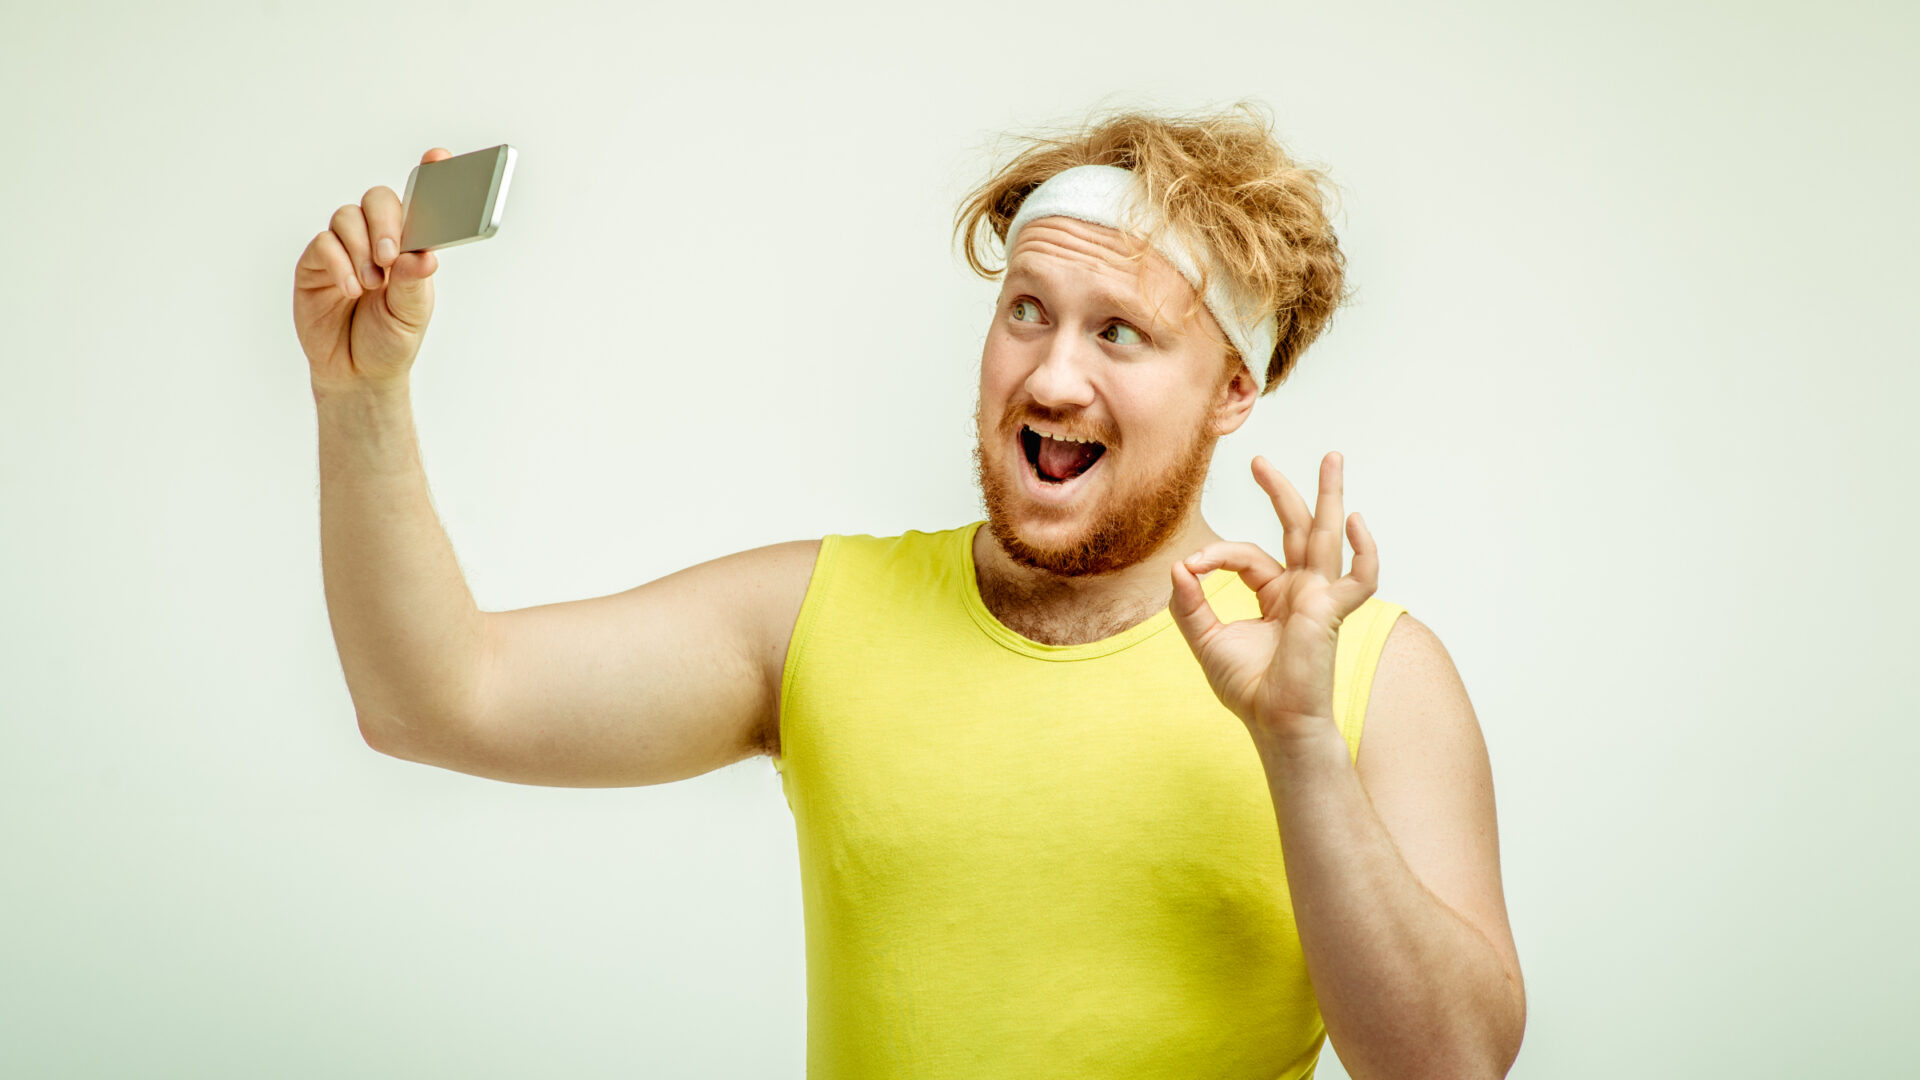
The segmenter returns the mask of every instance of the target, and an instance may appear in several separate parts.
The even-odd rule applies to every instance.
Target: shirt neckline
[[[1151,616],[1119,633],[1096,641],[1074,644],[1049,644],[1030,639],[1001,623],[986,606],[980,592],[972,552],[975,534],[985,522],[983,518],[955,531],[955,540],[948,554],[959,562],[963,604],[973,620],[987,636],[1013,652],[1049,661],[1077,661],[1109,655],[1131,647],[1175,626],[1169,607],[1163,606]],[[1203,593],[1210,601],[1236,574],[1216,569],[1202,579]]]

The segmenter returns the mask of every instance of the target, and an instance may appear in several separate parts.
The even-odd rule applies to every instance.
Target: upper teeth
[[[1071,436],[1061,435],[1040,431],[1037,429],[1031,429],[1041,436],[1061,441],[1065,441],[1079,443],[1094,443],[1098,440],[1077,438]]]

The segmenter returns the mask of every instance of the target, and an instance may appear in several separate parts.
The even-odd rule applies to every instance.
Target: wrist
[[[406,384],[356,384],[315,382],[313,387],[322,473],[344,466],[356,472],[411,472],[420,468],[413,409]]]
[[[1309,760],[1326,754],[1337,747],[1343,760],[1348,753],[1344,735],[1331,717],[1285,716],[1259,719],[1248,725],[1251,737],[1265,759],[1291,761]]]
[[[342,380],[324,380],[309,378],[316,406],[331,400],[379,401],[404,400],[411,394],[408,377],[403,375],[383,380],[357,378]]]

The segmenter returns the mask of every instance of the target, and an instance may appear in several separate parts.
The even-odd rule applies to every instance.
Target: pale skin
[[[1002,623],[1038,641],[1097,641],[1170,607],[1217,696],[1244,721],[1266,771],[1305,959],[1332,1043],[1355,1078],[1503,1076],[1517,1054],[1526,1015],[1523,985],[1501,888],[1493,789],[1485,744],[1462,681],[1438,637],[1409,613],[1396,620],[1375,675],[1356,764],[1331,719],[1332,640],[1339,622],[1377,589],[1380,553],[1358,515],[1344,517],[1340,455],[1325,456],[1313,511],[1263,456],[1252,459],[1252,478],[1275,505],[1285,566],[1254,543],[1225,541],[1203,521],[1196,498],[1152,554],[1112,574],[1058,577],[1011,560],[983,527],[973,550],[983,597]],[[360,718],[368,743],[393,756],[511,782],[565,786],[636,786],[689,777],[778,748],[778,684],[820,541],[802,539],[722,556],[610,596],[491,613],[468,607],[466,620],[433,629],[478,648],[445,665],[448,685],[434,699],[470,703],[438,717]],[[1099,226],[1054,217],[1030,223],[1014,248],[981,363],[982,465],[1010,484],[1028,467],[1017,442],[999,438],[996,422],[1035,409],[1113,445],[1071,498],[1048,504],[1012,492],[1007,521],[1030,544],[1071,547],[1100,513],[1142,497],[1177,466],[1199,423],[1210,438],[1236,431],[1250,413],[1257,389],[1244,367],[1222,385],[1223,339],[1183,278],[1156,255],[1139,267],[1122,261],[1128,238]],[[376,415],[407,393],[406,372],[431,307],[432,254],[381,255],[377,241],[400,234],[399,199],[383,186],[340,211],[303,254],[296,277],[296,313],[322,414]],[[1220,625],[1198,601],[1199,573],[1236,572],[1262,597],[1263,618]],[[415,519],[413,544],[446,543],[429,512]],[[369,547],[351,563],[376,565],[394,549]],[[413,307],[382,295],[392,285],[413,290]],[[1352,571],[1342,575],[1343,531],[1355,550]]]

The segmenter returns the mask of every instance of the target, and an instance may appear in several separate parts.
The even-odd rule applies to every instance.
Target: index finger
[[[1266,492],[1283,528],[1282,552],[1286,567],[1297,568],[1308,566],[1308,535],[1312,521],[1312,515],[1305,502],[1280,470],[1261,455],[1254,458],[1253,469],[1256,480]]]
[[[367,226],[369,250],[373,261],[380,266],[390,266],[397,258],[403,220],[402,206],[399,197],[390,187],[379,185],[368,190],[360,201]]]

